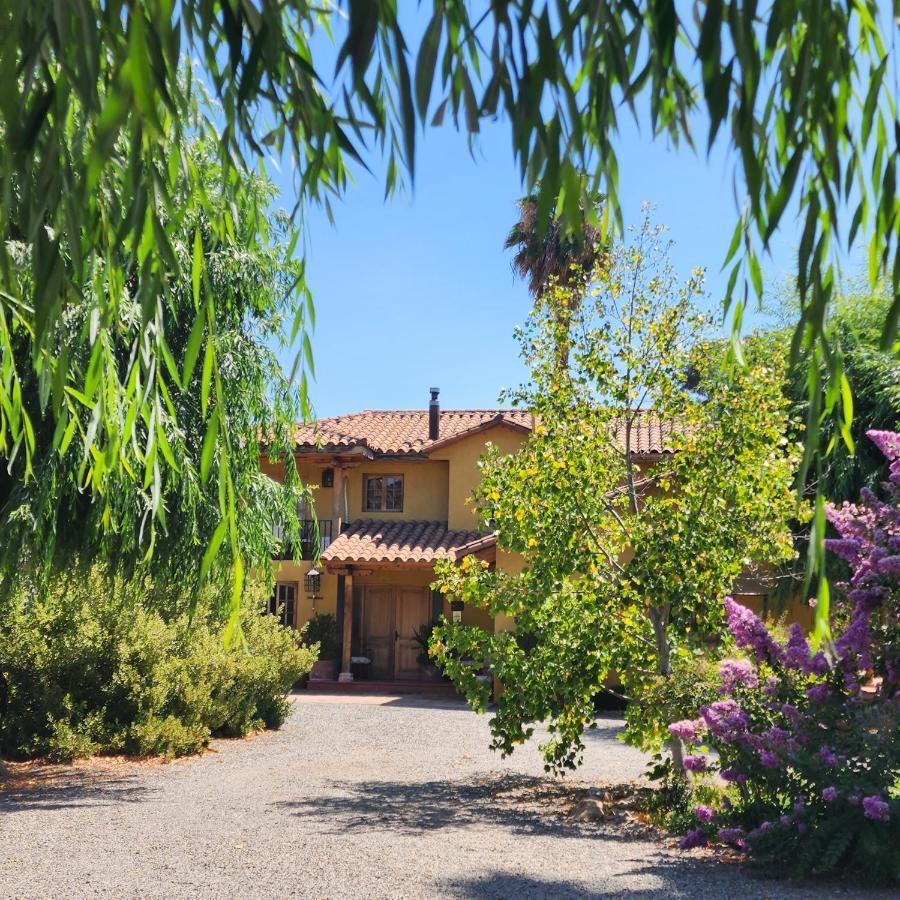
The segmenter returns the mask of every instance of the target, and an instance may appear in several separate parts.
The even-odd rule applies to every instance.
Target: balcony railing
[[[332,520],[311,520],[305,519],[300,521],[300,536],[299,555],[296,551],[296,547],[289,542],[283,542],[276,558],[280,560],[313,560],[330,545],[332,538]],[[282,528],[276,528],[276,537],[281,537]],[[316,541],[318,535],[318,547]]]

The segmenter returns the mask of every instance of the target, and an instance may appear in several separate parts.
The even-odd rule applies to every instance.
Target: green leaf
[[[161,128],[157,113],[155,95],[147,41],[146,28],[142,9],[137,8],[132,11],[130,18],[129,54],[125,69],[130,77],[138,107],[143,115],[147,126],[155,132],[159,132]]]
[[[880,341],[880,348],[885,351],[891,350],[897,338],[898,330],[898,326],[900,326],[900,292],[896,292],[886,317]]]
[[[204,363],[202,371],[201,384],[201,412],[205,417],[208,406],[209,397],[212,381],[214,362],[214,352],[211,338],[208,339],[206,345],[204,356]]]
[[[749,251],[747,258],[751,279],[757,297],[761,300],[763,293],[763,284],[762,275],[757,255],[753,251]]]
[[[426,118],[434,78],[437,54],[439,48],[443,23],[443,10],[437,5],[423,37],[416,63],[415,77],[416,101],[419,113],[422,118]]]
[[[404,141],[406,165],[411,174],[415,171],[415,130],[416,121],[412,89],[406,56],[406,49],[402,34],[398,28],[394,31],[396,64],[398,74],[397,83],[401,113],[402,132]]]
[[[205,581],[218,554],[227,532],[228,525],[227,521],[223,519],[218,524],[208,545],[201,562],[199,578],[201,582]]]
[[[854,414],[853,397],[849,381],[842,371],[840,378],[840,386],[842,402],[842,414],[840,422],[840,428],[843,439],[849,453],[853,455],[855,451],[854,443],[851,432],[851,428]]]
[[[183,388],[187,389],[190,384],[202,342],[205,328],[205,308],[201,305],[198,309],[189,335],[185,350],[181,381]]]
[[[200,303],[200,287],[204,263],[203,250],[199,227],[194,230],[192,269],[192,281],[193,297],[195,305],[199,307]]]
[[[208,422],[202,445],[200,466],[201,482],[205,485],[208,481],[214,458],[218,439],[219,417],[219,408],[218,406],[213,409]]]

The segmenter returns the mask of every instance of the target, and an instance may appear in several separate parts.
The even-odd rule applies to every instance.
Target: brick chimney
[[[440,426],[440,408],[438,400],[439,388],[434,387],[430,388],[431,398],[429,406],[429,440],[434,441],[439,438]]]

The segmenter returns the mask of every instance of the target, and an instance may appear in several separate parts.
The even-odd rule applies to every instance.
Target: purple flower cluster
[[[829,505],[826,512],[829,521],[841,537],[826,541],[826,547],[849,563],[854,573],[845,588],[846,597],[853,605],[848,626],[835,642],[835,650],[847,675],[855,676],[858,672],[870,669],[876,664],[872,651],[871,615],[891,597],[896,598],[900,589],[900,433],[872,430],[866,433],[890,462],[889,482],[885,485],[890,500],[880,500],[870,488],[862,488],[860,504],[845,503],[839,506]],[[896,659],[882,660],[885,692],[896,689],[898,670]]]
[[[885,457],[891,463],[890,472],[890,480],[896,484],[900,484],[900,447],[900,433],[882,430],[868,430],[867,435],[879,449]]]
[[[828,786],[822,790],[822,797],[826,803],[831,803],[835,801],[838,796],[838,792],[836,788],[832,786]]]
[[[679,843],[679,849],[686,850],[706,846],[708,842],[707,835],[703,829],[699,828],[689,831]]]
[[[723,843],[737,844],[744,836],[744,830],[739,827],[723,827],[718,830],[717,836]]]
[[[829,699],[830,693],[830,689],[828,683],[818,683],[810,687],[806,690],[806,694],[810,702],[817,704],[823,704]]]
[[[701,823],[708,824],[715,818],[716,814],[715,810],[707,806],[700,805],[695,807],[693,811],[695,816]]]
[[[820,749],[820,756],[821,760],[825,765],[832,766],[838,766],[838,758],[832,750],[827,745],[823,745]]]
[[[789,632],[789,636],[784,655],[784,665],[789,668],[795,669],[808,674],[823,675],[828,671],[829,667],[827,659],[822,651],[812,654],[802,628],[798,623],[792,623]]]
[[[762,733],[761,737],[769,744],[779,746],[787,746],[791,740],[791,736],[789,732],[777,726],[773,726]]]
[[[780,660],[783,655],[783,651],[774,640],[765,625],[753,612],[730,597],[725,597],[724,602],[729,628],[738,646],[753,652],[759,662],[768,660]]]
[[[747,777],[745,773],[742,773],[732,768],[725,768],[720,771],[720,775],[723,780],[734,782],[741,785],[747,782]]]
[[[759,826],[748,833],[747,836],[748,841],[754,841],[761,837],[773,828],[773,824],[771,821],[765,820]]]
[[[865,817],[871,820],[885,822],[889,821],[890,815],[889,804],[878,796],[869,796],[862,799],[862,803]]]
[[[693,755],[684,758],[683,763],[686,770],[697,773],[701,773],[706,771],[708,767],[708,763],[706,757]]]
[[[703,719],[697,719],[691,720],[683,720],[673,723],[668,726],[668,731],[674,736],[688,743],[695,743],[702,735],[706,730],[706,725]]]
[[[728,742],[735,740],[738,736],[746,731],[750,723],[749,717],[733,699],[725,699],[700,708],[701,715],[712,734]]]
[[[719,689],[721,693],[731,693],[736,687],[744,687],[752,689],[758,687],[759,682],[755,668],[749,660],[723,659],[720,664],[718,672],[722,682]]]

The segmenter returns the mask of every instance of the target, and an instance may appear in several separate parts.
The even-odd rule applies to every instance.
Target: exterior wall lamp
[[[321,587],[321,574],[316,568],[312,568],[306,572],[304,580],[306,592],[315,605],[315,600],[321,599],[320,591]]]
[[[464,601],[456,599],[450,601],[450,605],[453,623],[458,624],[461,622],[462,614],[464,607]]]

